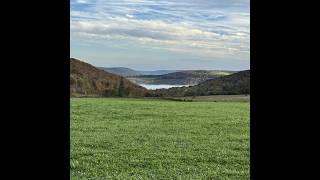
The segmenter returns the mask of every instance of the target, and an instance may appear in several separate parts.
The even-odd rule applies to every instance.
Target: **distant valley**
[[[222,95],[227,95],[250,94],[250,70],[236,72],[234,71],[206,70],[197,70],[179,71],[167,73],[164,71],[155,71],[152,73],[166,73],[159,75],[137,75],[136,71],[126,68],[121,68],[121,72],[117,68],[117,74],[102,69],[76,59],[72,58],[70,60],[70,92],[71,96],[90,96],[113,97],[190,97],[199,96]],[[146,88],[140,85],[143,84],[156,87],[158,85],[163,89],[151,88]],[[118,75],[121,73],[128,75],[130,70],[131,76],[125,76]]]
[[[119,75],[125,77],[135,83],[139,84],[162,85],[196,85],[207,80],[232,74],[236,72],[236,71],[213,70],[168,70],[146,71],[139,71],[128,68],[122,67],[109,68],[99,67],[101,69],[107,72]]]
[[[150,84],[154,85],[158,84],[175,85],[196,85],[207,80],[228,75],[235,73],[231,71],[222,71],[214,70],[210,71],[206,70],[188,70],[186,71],[181,71],[160,75],[148,75],[136,76],[132,76],[126,77],[130,80],[138,84]]]

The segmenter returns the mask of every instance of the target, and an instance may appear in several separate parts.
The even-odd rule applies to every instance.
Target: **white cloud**
[[[85,4],[89,2],[86,0],[77,0],[76,2],[80,4]]]
[[[126,14],[126,17],[131,18],[135,17],[134,16],[129,14]]]

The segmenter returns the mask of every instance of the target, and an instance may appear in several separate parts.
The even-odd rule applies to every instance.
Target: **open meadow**
[[[71,98],[71,153],[70,166],[71,179],[238,179],[249,179],[250,160],[249,156],[250,142],[249,128],[250,116],[250,102],[189,102],[154,99],[112,98]]]

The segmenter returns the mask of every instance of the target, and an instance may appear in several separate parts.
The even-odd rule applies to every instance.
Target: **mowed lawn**
[[[249,179],[250,156],[249,151],[249,138],[250,106],[249,102],[183,102],[160,100],[156,100],[109,98],[72,98],[71,103],[71,153],[70,166],[71,179],[238,179]]]

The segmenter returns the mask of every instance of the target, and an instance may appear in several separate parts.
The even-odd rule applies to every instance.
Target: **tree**
[[[120,82],[118,93],[118,94],[120,97],[124,97],[125,96],[125,92],[124,81],[123,77],[121,77]]]

